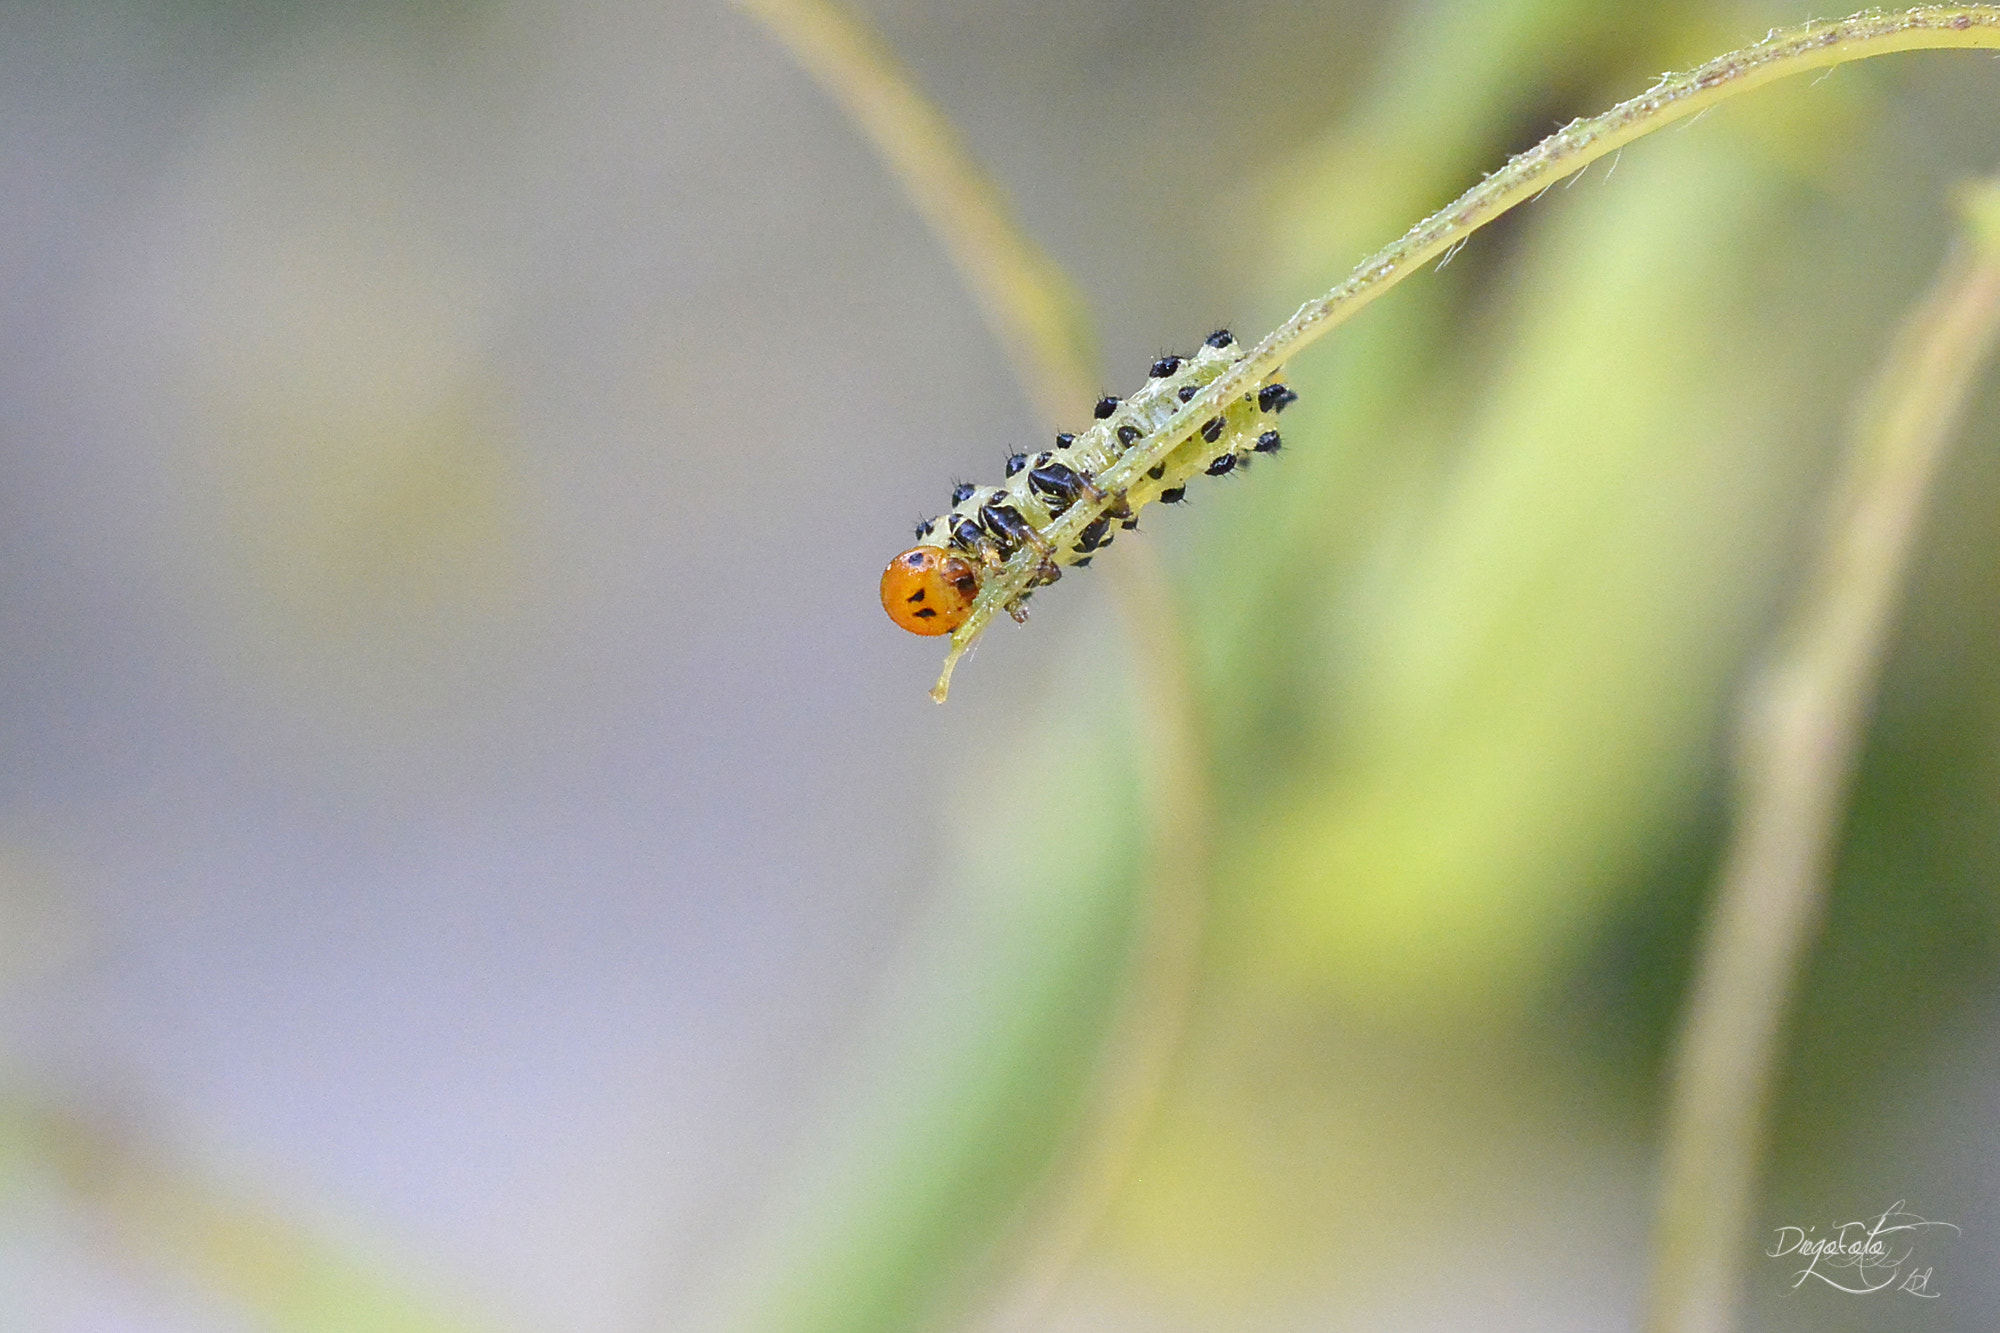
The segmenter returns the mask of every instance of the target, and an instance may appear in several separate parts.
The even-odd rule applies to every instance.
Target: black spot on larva
[[[1094,419],[1102,420],[1111,416],[1120,404],[1120,399],[1114,396],[1105,396],[1098,401],[1093,410]]]
[[[1005,465],[1005,475],[1012,477],[1020,472],[1027,464],[1027,455],[1017,453],[1008,458]]]
[[[914,618],[923,619],[935,618],[939,614],[935,608],[924,607],[912,613]]]
[[[1179,503],[1185,498],[1185,486],[1179,486],[1171,488],[1163,489],[1160,493],[1158,498],[1162,503],[1171,504]]]
[[[1047,465],[1052,461],[1053,455],[1050,451],[1043,451],[1032,460],[1033,466],[1038,467],[1042,467]]]
[[[1058,433],[1054,440],[1057,449],[1068,449],[1073,445],[1076,437],[1073,433]]]
[[[973,496],[977,488],[971,483],[958,482],[954,484],[951,494],[953,505],[962,504]]]
[[[1278,431],[1266,431],[1259,436],[1253,447],[1257,452],[1266,454],[1278,452],[1282,447],[1282,441]]]
[[[1137,530],[1139,526],[1139,521],[1137,517],[1128,517],[1120,523],[1121,529],[1128,530]]]
[[[1238,465],[1238,459],[1234,453],[1224,453],[1210,463],[1205,470],[1207,475],[1218,477],[1226,475],[1235,469]]]
[[[968,518],[959,521],[952,529],[951,544],[955,547],[968,553],[977,554],[983,535],[979,525]]]
[[[1101,517],[1088,524],[1079,534],[1074,549],[1079,553],[1088,554],[1109,543],[1108,533],[1110,525],[1109,518]]]
[[[1199,393],[1201,387],[1192,383],[1183,386],[1178,390],[1177,395],[1180,402],[1185,403],[1189,401]]]
[[[993,535],[1003,555],[1010,555],[1022,546],[1030,545],[1035,531],[1016,508],[1000,504],[987,504],[979,510],[980,523]]]
[[[1218,350],[1225,349],[1234,343],[1233,335],[1226,329],[1218,329],[1205,340],[1205,345]]]
[[[1153,363],[1148,372],[1150,378],[1165,378],[1175,373],[1182,364],[1182,360],[1179,356],[1169,355],[1160,358]]]
[[[1163,477],[1165,469],[1165,464],[1163,463],[1148,470],[1147,475],[1150,479],[1158,480]]]
[[[1298,399],[1298,395],[1283,384],[1267,384],[1260,389],[1257,396],[1257,405],[1262,412],[1279,413]]]
[[[1072,470],[1059,463],[1051,463],[1046,466],[1032,469],[1029,474],[1029,489],[1043,497],[1051,517],[1058,517],[1066,512],[1083,490],[1083,482]]]
[[[1073,566],[1077,568],[1082,568],[1090,565],[1093,557],[1088,556],[1083,557],[1072,562]]]
[[[906,598],[906,602],[915,603],[924,601],[926,596],[924,588],[919,588]]]
[[[915,528],[915,536],[918,541],[922,542],[930,536],[934,528],[934,520],[925,520],[917,524]]]
[[[1202,439],[1206,442],[1211,444],[1218,441],[1224,427],[1224,419],[1218,416],[1209,420],[1202,425],[1199,432]]]
[[[1122,446],[1130,446],[1137,443],[1143,433],[1138,427],[1127,424],[1119,427],[1116,432],[1116,437]]]
[[[1060,463],[1050,462],[1043,466],[1036,467],[1029,472],[1029,485],[1032,490],[1051,499],[1062,501],[1065,507],[1082,492],[1083,483],[1080,477],[1070,468]]]

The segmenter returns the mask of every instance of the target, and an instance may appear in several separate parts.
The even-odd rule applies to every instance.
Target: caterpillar
[[[1191,357],[1162,356],[1151,364],[1145,384],[1127,398],[1100,398],[1087,431],[1057,434],[1052,449],[1010,456],[1001,486],[955,485],[950,511],[916,526],[917,545],[895,556],[881,575],[881,601],[892,622],[916,635],[953,637],[933,698],[943,702],[955,663],[1001,610],[1023,623],[1033,591],[1058,581],[1065,567],[1084,567],[1123,530],[1136,529],[1140,509],[1151,502],[1178,503],[1196,475],[1221,476],[1246,470],[1257,455],[1279,452],[1283,443],[1271,420],[1298,398],[1275,371],[1254,390],[1228,403],[1213,403],[1203,390],[1245,355],[1226,328],[1211,334]]]

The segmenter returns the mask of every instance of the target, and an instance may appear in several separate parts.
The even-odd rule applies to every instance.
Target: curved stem
[[[1307,304],[1186,404],[1170,421],[1095,477],[1106,492],[1121,492],[1175,451],[1225,404],[1253,391],[1290,356],[1336,327],[1431,259],[1460,244],[1486,223],[1640,137],[1768,83],[1846,62],[1900,51],[1954,48],[2000,48],[2000,5],[1925,6],[1898,13],[1872,12],[1775,31],[1760,43],[1717,58],[1687,73],[1664,75],[1652,88],[1597,117],[1574,122],[1527,150],[1361,264],[1329,293]],[[933,697],[943,702],[954,667],[1004,604],[999,581],[990,579],[974,615],[955,631]],[[1093,512],[1076,505],[1043,529],[1045,541],[1058,548],[1075,541]],[[1026,586],[1030,555],[1016,555],[1013,590]]]
[[[1731,1326],[1757,1170],[1788,1003],[1820,918],[1850,779],[1926,494],[2000,329],[2000,184],[1970,195],[1974,226],[1901,330],[1864,404],[1808,587],[1772,658],[1746,688],[1740,725],[1738,818],[1725,858],[1683,1034],[1667,1126],[1648,1326],[1655,1333],[1716,1333]]]
[[[1156,552],[1141,542],[1108,568],[1133,654],[1133,709],[1145,775],[1146,865],[1126,974],[1081,1123],[1030,1200],[1028,1224],[1008,1240],[1007,1285],[985,1317],[996,1328],[1032,1322],[1090,1237],[1125,1177],[1179,1048],[1198,975],[1210,852],[1209,798],[1197,723],[1198,706],[1181,623]],[[1003,201],[942,116],[878,39],[826,0],[737,0],[772,30],[806,69],[836,96],[883,157],[947,248],[1012,358],[1021,386],[1051,422],[1077,413],[1095,396],[1097,384],[1080,305],[1067,278],[1017,227]]]
[[[1021,1333],[1038,1326],[1041,1314],[1126,1181],[1180,1049],[1198,985],[1211,853],[1210,798],[1190,674],[1169,587],[1159,560],[1148,551],[1144,559],[1117,562],[1119,605],[1127,624],[1149,828],[1143,894],[1122,989],[1078,1134],[1057,1161],[1017,1238],[1008,1285],[978,1325],[993,1333]]]
[[[115,1257],[157,1267],[177,1287],[186,1283],[242,1313],[240,1324],[279,1333],[334,1333],[363,1328],[378,1333],[466,1333],[498,1327],[449,1301],[406,1285],[405,1276],[310,1229],[286,1211],[251,1201],[216,1184],[212,1172],[193,1171],[132,1130],[66,1107],[11,1100],[0,1104],[0,1152],[28,1146],[37,1161],[51,1168],[85,1210],[97,1236],[113,1245]]]
[[[948,253],[1011,362],[1017,379],[1047,423],[1080,415],[1097,393],[1092,343],[1082,301],[1066,275],[1017,225],[997,188],[975,162],[951,124],[890,51],[866,26],[828,0],[736,0],[739,6],[765,24],[791,56],[835,99],[884,161]]]
[[[2000,48],[2000,5],[1932,5],[1897,13],[1871,12],[1774,31],[1762,42],[1719,57],[1685,73],[1664,75],[1652,88],[1594,118],[1574,122],[1525,151],[1366,260],[1328,294],[1306,304],[1203,392],[1190,415],[1201,421],[1206,410],[1252,388],[1293,354],[1340,324],[1430,260],[1466,240],[1476,230],[1558,182],[1641,137],[1755,88],[1809,71],[1899,51],[1956,48]]]

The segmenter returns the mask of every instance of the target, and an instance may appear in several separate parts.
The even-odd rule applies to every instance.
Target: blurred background
[[[1100,567],[1038,597],[1031,627],[994,629],[941,709],[924,697],[942,652],[883,619],[874,585],[915,521],[1061,423],[1037,420],[936,242],[854,129],[764,30],[719,0],[261,3],[251,0],[18,0],[0,21],[0,1328],[30,1332],[880,1330],[980,1326],[1084,1108],[1145,889],[1146,752],[1129,648]],[[1955,185],[2000,163],[2000,65],[1975,53],[1895,56],[1776,86],[1646,141],[1505,219],[1296,360],[1283,457],[1197,491],[1097,564],[1153,546],[1186,620],[1215,829],[1214,875],[1186,1036],[1124,1180],[1029,1327],[1068,1331],[1626,1327],[1637,1315],[1666,1061],[1726,814],[1731,693],[1788,599],[1855,395],[1946,248]],[[861,6],[1089,299],[1110,392],[1221,324],[1254,339],[1409,224],[1560,124],[1816,10],[1802,1],[1375,3],[869,0]],[[1795,1264],[1747,1257],[1752,1327],[1987,1329],[2000,1317],[2000,390],[1988,383],[1937,496],[1859,777],[1826,927],[1792,1023],[1756,1237],[1908,1207],[1964,1229],[1935,1247],[1937,1301],[1788,1288]]]

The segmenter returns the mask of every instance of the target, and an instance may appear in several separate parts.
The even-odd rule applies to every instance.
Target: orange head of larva
[[[881,579],[881,598],[885,611],[896,624],[913,633],[928,636],[948,634],[966,621],[979,591],[979,577],[974,563],[961,556],[934,546],[917,546],[898,555],[888,565]]]

